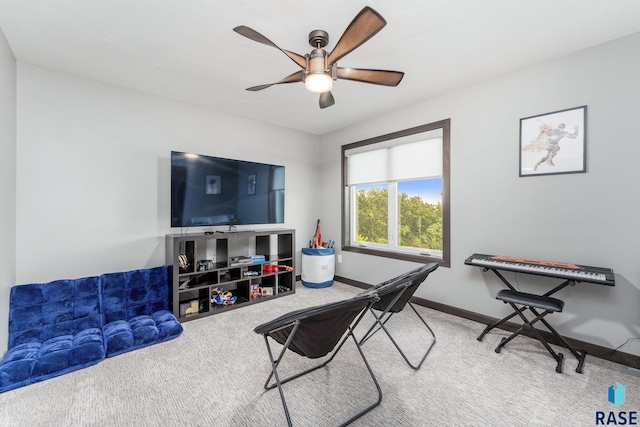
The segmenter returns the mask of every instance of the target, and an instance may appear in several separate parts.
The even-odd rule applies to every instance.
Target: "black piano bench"
[[[532,307],[551,312],[562,312],[564,307],[564,302],[556,298],[532,294],[505,289],[498,292],[495,298],[507,303],[513,303],[529,307]]]
[[[556,338],[578,358],[579,364],[577,372],[581,373],[585,354],[584,350],[581,355],[573,349],[544,318],[548,314],[556,312],[562,312],[564,306],[564,302],[556,298],[532,294],[505,289],[498,292],[495,298],[511,305],[516,314],[523,320],[523,325],[508,338],[503,338],[495,350],[497,354],[508,343],[524,331],[529,331],[538,339],[557,362],[556,372],[561,374],[562,370],[563,354],[555,352],[550,346],[538,330],[533,325],[539,321],[542,322]],[[527,309],[535,315],[534,319],[529,320],[524,314]],[[544,310],[540,314],[538,310]]]

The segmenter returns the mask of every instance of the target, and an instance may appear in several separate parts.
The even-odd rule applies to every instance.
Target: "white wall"
[[[4,354],[8,345],[8,313],[10,288],[15,284],[16,270],[15,262],[16,258],[15,246],[16,240],[15,226],[16,220],[16,110],[16,61],[3,33],[0,30],[0,153],[0,201],[0,237],[0,290],[0,355]]]
[[[438,269],[418,291],[417,296],[488,316],[501,317],[510,311],[509,307],[496,301],[493,296],[503,286],[492,273],[481,273],[480,269],[464,265],[465,258],[473,253],[481,253],[520,256],[613,268],[616,274],[615,288],[581,283],[556,295],[566,302],[564,313],[554,316],[552,321],[564,335],[613,349],[630,338],[640,336],[640,249],[639,245],[640,177],[640,145],[637,140],[640,130],[640,33],[548,63],[533,67],[326,135],[322,137],[322,202],[323,233],[337,239],[340,235],[340,145],[451,117],[451,224],[452,267]],[[588,173],[518,178],[519,118],[588,105]],[[337,264],[336,275],[374,284],[416,265],[409,263],[343,251],[343,264]],[[508,278],[526,291],[543,293],[558,281],[507,274]],[[640,356],[640,345],[635,343],[621,350]]]
[[[165,234],[170,232],[170,151],[175,150],[268,163],[281,164],[286,167],[285,223],[278,226],[303,230],[311,230],[319,202],[308,186],[318,178],[318,137],[235,116],[214,111],[18,62],[17,128],[17,283],[42,282],[161,265],[165,260]],[[307,236],[300,232],[297,237],[298,251]],[[0,312],[0,319],[8,317]]]
[[[634,136],[640,133],[639,59],[640,35],[635,35],[552,62],[533,67],[330,134],[322,138],[21,63],[17,70],[17,120],[12,120],[15,91],[15,61],[4,40],[0,38],[0,69],[2,174],[0,193],[4,201],[17,197],[15,213],[3,202],[0,217],[3,228],[0,293],[9,291],[5,283],[25,283],[75,277],[162,264],[164,260],[164,234],[169,232],[169,151],[178,150],[285,165],[287,169],[286,227],[297,229],[297,251],[307,242],[317,217],[322,219],[323,235],[340,241],[340,145],[449,117],[452,121],[452,268],[440,268],[419,291],[417,296],[499,318],[507,309],[492,298],[502,286],[490,275],[462,263],[473,252],[517,255],[609,267],[616,271],[616,288],[582,283],[557,295],[567,302],[564,313],[554,316],[554,323],[564,335],[612,348],[640,334],[640,264],[637,244],[640,172],[636,165],[640,150]],[[518,178],[518,130],[519,118],[587,104],[588,108],[588,174]],[[336,274],[371,284],[405,271],[411,263],[345,252]],[[521,290],[548,290],[549,281],[516,276]],[[1,298],[0,323],[8,318],[6,297]],[[622,350],[640,356],[637,343]],[[17,122],[17,163],[11,161],[14,149]],[[16,268],[12,268],[14,224]],[[0,335],[8,329],[0,324]]]

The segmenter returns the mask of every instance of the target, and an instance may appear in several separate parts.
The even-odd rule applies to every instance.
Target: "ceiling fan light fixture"
[[[332,77],[326,73],[322,72],[323,73],[313,73],[308,75],[305,79],[305,86],[308,91],[315,93],[324,93],[329,91],[332,89],[333,81]]]

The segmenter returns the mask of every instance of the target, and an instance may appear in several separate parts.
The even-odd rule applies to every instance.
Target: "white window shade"
[[[348,185],[379,182],[386,182],[388,174],[388,148],[356,154],[348,157]]]
[[[346,153],[348,160],[348,171],[347,184],[352,185],[426,178],[442,176],[442,137],[437,137],[425,140],[386,147],[364,152]]]

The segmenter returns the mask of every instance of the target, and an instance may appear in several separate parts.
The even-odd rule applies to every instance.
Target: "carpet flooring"
[[[337,282],[329,288],[310,289],[298,284],[295,294],[184,323],[184,333],[177,339],[107,359],[95,366],[5,393],[0,394],[0,426],[286,426],[282,404],[277,390],[266,391],[262,388],[270,369],[264,339],[253,332],[255,326],[298,308],[349,298],[362,290]],[[383,332],[379,332],[364,344],[363,350],[377,377],[383,392],[382,404],[351,425],[356,426],[594,426],[598,412],[640,411],[640,379],[627,375],[627,367],[587,355],[583,374],[576,373],[577,360],[566,350],[563,373],[555,373],[555,362],[538,341],[525,337],[516,338],[498,354],[493,351],[507,331],[493,330],[480,343],[475,339],[485,325],[418,306],[418,310],[436,333],[437,342],[419,371],[409,368]],[[319,427],[336,425],[376,399],[376,391],[353,343],[349,341],[329,366],[283,385],[294,425]],[[407,309],[393,317],[388,326],[410,358],[416,361],[429,343],[430,336],[422,331],[412,310]],[[282,376],[316,363],[291,353],[282,362]],[[608,401],[608,388],[617,382],[625,386],[626,402],[617,407]],[[368,313],[355,331],[360,338],[374,320]]]

